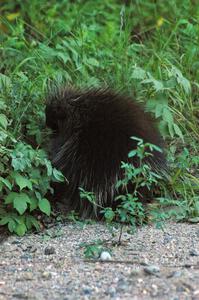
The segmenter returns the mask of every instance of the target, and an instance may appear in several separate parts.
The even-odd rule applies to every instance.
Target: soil
[[[148,225],[140,228],[132,235],[124,232],[121,245],[117,245],[119,230],[114,228],[112,233],[103,223],[88,224],[78,223],[58,224],[37,234],[30,234],[23,237],[11,236],[1,236],[0,247],[0,299],[50,299],[68,300],[75,299],[117,299],[145,300],[152,299],[195,300],[199,299],[199,225],[189,224],[169,222],[165,224],[164,230],[157,229],[154,225]],[[84,250],[81,246],[82,243],[91,243],[99,239],[102,240],[108,249],[109,255],[105,251],[101,256],[105,260],[95,259],[85,259]]]

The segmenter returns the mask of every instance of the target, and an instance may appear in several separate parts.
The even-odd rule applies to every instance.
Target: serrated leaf
[[[16,196],[17,198],[18,193],[14,192],[9,193],[7,196],[6,196],[4,200],[6,205],[7,204],[13,203],[13,202],[15,198]]]
[[[13,201],[13,206],[19,213],[21,215],[26,211],[27,207],[27,203],[30,203],[31,201],[28,195],[24,193],[19,193],[21,194],[17,194]]]
[[[131,78],[136,79],[144,80],[146,77],[146,71],[139,67],[137,67],[133,70],[133,74],[132,72]]]
[[[5,129],[7,128],[8,123],[7,118],[4,114],[0,114],[0,126]]]
[[[27,204],[24,200],[24,199],[20,197],[21,198],[15,198],[14,203],[14,207],[19,213],[21,215],[25,212],[27,208]]]
[[[15,180],[17,185],[19,186],[20,190],[21,190],[26,187],[28,187],[31,191],[32,189],[32,184],[30,180],[16,172],[13,172],[13,176]]]
[[[155,117],[158,118],[161,116],[162,116],[164,105],[163,106],[160,102],[160,104],[156,104],[155,111]]]
[[[50,216],[51,211],[51,207],[49,201],[45,198],[43,198],[43,199],[39,201],[38,206],[41,211],[47,215]]]
[[[183,142],[184,140],[184,138],[182,132],[177,124],[175,124],[173,125],[175,133],[182,139]]]

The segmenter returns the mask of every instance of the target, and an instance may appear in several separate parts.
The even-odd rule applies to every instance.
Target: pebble
[[[100,260],[105,261],[111,260],[112,258],[109,252],[107,251],[102,251],[100,255]]]
[[[83,291],[84,296],[85,295],[89,295],[92,294],[92,290],[89,288],[84,288]]]
[[[144,268],[144,272],[147,274],[152,275],[156,275],[157,276],[160,271],[160,270],[159,266],[154,265],[150,265],[145,267]]]
[[[52,276],[51,272],[46,272],[46,271],[42,273],[42,278],[48,280],[52,278]]]
[[[182,276],[182,271],[175,271],[173,272],[166,277],[169,278],[173,278],[171,277],[175,278],[178,278]]]
[[[133,269],[132,271],[131,269],[130,277],[134,277],[139,275],[140,273],[140,269]]]
[[[192,256],[199,256],[199,252],[197,250],[193,249],[191,249],[189,253],[191,257]]]
[[[44,254],[47,255],[51,255],[56,253],[55,248],[52,246],[47,246],[44,251]]]
[[[105,294],[110,296],[111,297],[115,297],[116,293],[116,291],[115,287],[109,287],[105,292]]]

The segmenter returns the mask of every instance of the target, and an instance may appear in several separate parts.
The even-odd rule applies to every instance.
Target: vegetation
[[[199,222],[199,103],[198,99],[199,89],[199,7],[196,0],[147,1],[143,0],[130,1],[66,0],[56,1],[36,0],[28,1],[17,0],[1,2],[0,37],[0,165],[0,225],[7,224],[10,231],[22,235],[33,227],[39,228],[36,211],[49,215],[51,209],[47,194],[52,193],[51,182],[65,180],[61,173],[54,169],[48,159],[45,150],[45,144],[47,140],[47,132],[44,128],[45,120],[45,96],[47,88],[52,81],[61,84],[65,82],[80,86],[110,86],[117,90],[124,90],[146,104],[146,108],[156,117],[162,134],[166,141],[168,158],[172,172],[159,202],[161,207],[172,203],[179,204],[181,209],[175,213],[178,219],[188,219],[193,222]],[[158,210],[153,216],[164,218],[164,214]],[[124,206],[118,209],[124,210]]]

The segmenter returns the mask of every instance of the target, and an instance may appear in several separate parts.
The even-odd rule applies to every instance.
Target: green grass
[[[113,0],[107,1],[90,0],[86,1],[53,0],[49,1],[3,1],[1,5],[0,34],[0,90],[0,141],[1,145],[0,156],[0,190],[2,224],[11,224],[9,230],[24,234],[31,226],[24,225],[24,214],[31,215],[29,199],[25,207],[17,209],[12,201],[4,203],[11,192],[24,193],[38,203],[33,207],[40,210],[39,201],[45,197],[46,191],[42,190],[41,181],[44,176],[49,185],[54,176],[51,170],[50,162],[46,162],[47,173],[43,174],[41,163],[44,153],[37,153],[40,163],[34,161],[37,149],[44,148],[47,133],[42,129],[45,122],[44,110],[46,89],[50,83],[55,82],[59,84],[68,83],[78,86],[110,86],[117,90],[123,90],[132,95],[138,100],[145,103],[147,109],[157,118],[161,132],[166,141],[168,157],[172,168],[171,178],[165,188],[167,201],[175,199],[179,200],[183,212],[180,217],[197,222],[199,218],[199,99],[199,7],[196,1],[186,0],[150,1],[139,0],[133,1],[117,1]],[[22,142],[24,149],[21,153],[26,153],[28,145],[32,146],[28,159],[37,171],[37,183],[28,172],[28,166],[16,168],[13,162],[13,156]],[[22,189],[18,184],[20,175],[24,178]],[[33,193],[36,185],[39,196]],[[20,223],[24,227],[17,232]],[[34,187],[31,191],[31,183]],[[9,215],[10,219],[4,219]]]

